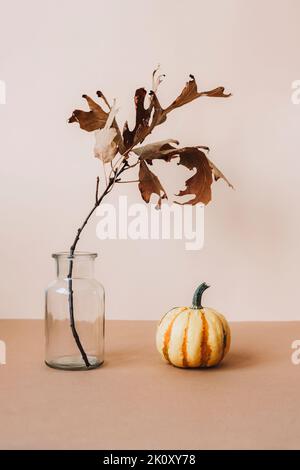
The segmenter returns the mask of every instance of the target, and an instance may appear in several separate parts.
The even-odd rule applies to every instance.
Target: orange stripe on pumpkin
[[[208,343],[208,330],[209,326],[205,316],[204,312],[201,311],[202,327],[202,334],[200,350],[201,354],[200,359],[200,366],[203,367],[207,366],[211,355],[211,348]]]
[[[223,360],[224,356],[225,356],[225,352],[227,344],[227,334],[224,327],[223,322],[220,323],[222,323],[223,339],[223,349],[220,361]]]
[[[171,361],[169,357],[169,353],[168,352],[171,335],[172,328],[175,321],[180,314],[185,310],[186,310],[186,307],[184,307],[177,313],[171,321],[165,333],[164,338],[164,342],[162,350],[164,357],[170,364],[171,362]]]
[[[188,315],[187,324],[185,328],[183,340],[182,347],[183,365],[183,367],[189,367],[189,365],[187,357],[187,340],[188,330],[190,319],[191,312],[189,312]]]

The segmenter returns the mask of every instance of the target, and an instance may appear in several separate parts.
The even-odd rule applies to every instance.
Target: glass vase
[[[98,254],[93,253],[75,252],[71,258],[67,252],[52,254],[56,264],[57,279],[46,288],[45,316],[46,344],[45,361],[48,366],[58,369],[71,370],[87,370],[99,367],[104,362],[104,313],[105,303],[103,286],[94,279],[94,261]]]

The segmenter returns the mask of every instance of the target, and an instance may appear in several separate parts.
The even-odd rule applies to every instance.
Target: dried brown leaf
[[[98,104],[86,95],[81,96],[87,101],[90,111],[76,110],[73,111],[72,115],[69,119],[68,123],[79,122],[80,128],[89,132],[94,131],[98,129],[102,129],[106,122],[108,117],[108,113],[103,110],[99,104]]]
[[[139,189],[142,197],[145,202],[149,203],[152,194],[156,194],[160,197],[157,204],[157,208],[160,208],[161,206],[162,199],[167,199],[167,195],[158,178],[148,167],[144,160],[141,160],[140,164],[139,175]]]
[[[103,110],[102,107],[91,98],[87,95],[83,95],[83,98],[87,101],[90,111],[74,110],[71,117],[69,118],[68,122],[71,123],[75,122],[79,123],[81,129],[89,132],[96,131],[100,129],[103,129],[107,121],[109,113]],[[111,126],[116,130],[116,135],[114,141],[118,147],[120,152],[123,153],[124,149],[123,140],[115,118]],[[97,96],[103,99],[107,106],[110,107],[107,101],[101,91],[97,91]]]
[[[150,107],[146,109],[144,106],[145,97],[147,93],[144,88],[138,88],[135,93],[134,100],[136,111],[136,120],[134,129],[131,131],[128,126],[128,122],[126,121],[124,126],[123,133],[123,139],[125,148],[127,149],[140,142],[142,137],[148,128],[149,119],[151,114],[151,110]]]
[[[211,199],[211,185],[213,181],[212,175],[216,181],[221,178],[225,180],[229,186],[233,188],[232,184],[228,180],[225,176],[216,166],[211,160],[209,160],[204,152],[208,152],[209,148],[204,146],[177,148],[170,144],[178,144],[178,142],[172,139],[161,141],[132,149],[138,155],[140,160],[145,160],[148,164],[152,164],[153,160],[158,159],[168,162],[175,158],[179,158],[179,165],[183,165],[190,170],[196,169],[196,173],[186,181],[186,189],[180,192],[177,196],[183,196],[189,194],[194,194],[195,198],[185,203],[194,205],[200,202],[207,204]]]
[[[196,197],[184,203],[179,203],[183,205],[188,204],[194,205],[198,203],[208,204],[210,202],[211,198],[212,170],[209,162],[205,153],[194,147],[187,147],[181,150],[179,155],[180,159],[178,165],[182,165],[189,169],[189,170],[196,169],[196,173],[186,181],[186,190],[181,190],[177,196],[183,196],[192,194]]]
[[[170,144],[180,145],[178,141],[174,139],[167,139],[142,146],[131,149],[135,154],[139,156],[140,160],[145,160],[148,164],[152,165],[152,159],[162,159],[166,161],[170,161],[170,156],[165,152],[171,150],[176,150],[176,148]]]
[[[110,113],[103,129],[99,129],[95,131],[95,142],[94,153],[95,157],[100,159],[103,163],[107,163],[111,162],[114,158],[118,150],[118,147],[115,140],[117,133],[116,129],[112,127],[116,115],[118,111],[116,107],[116,100],[114,100],[113,105],[110,109]]]
[[[232,95],[230,94],[224,94],[224,87],[218,87],[214,89],[208,91],[198,92],[197,84],[194,76],[190,74],[190,80],[186,84],[184,88],[180,94],[163,112],[167,114],[172,110],[182,106],[202,96],[215,97],[222,97],[226,98]]]
[[[150,105],[146,110],[144,107],[144,100],[146,92],[143,88],[136,91],[135,101],[136,103],[136,125],[132,132],[128,129],[128,125],[126,122],[123,134],[124,143],[126,148],[136,145],[144,140],[152,131],[155,127],[166,121],[168,113],[175,109],[184,105],[202,96],[215,97],[222,97],[226,98],[232,95],[224,93],[224,87],[218,87],[208,91],[198,92],[196,80],[193,75],[190,75],[190,79],[186,84],[179,96],[165,109],[163,109],[154,90],[150,91],[151,100]],[[140,108],[137,107],[139,103]],[[141,90],[144,92],[141,94]]]
[[[134,101],[135,101],[136,113],[136,121],[134,129],[130,130],[128,126],[128,122],[125,123],[123,133],[124,149],[127,151],[142,142],[152,131],[156,126],[162,124],[167,118],[168,113],[175,109],[184,105],[202,96],[215,97],[228,97],[232,95],[224,93],[224,87],[218,87],[208,91],[198,92],[197,85],[194,76],[190,74],[190,79],[186,84],[179,96],[165,109],[163,109],[157,97],[156,92],[158,86],[162,79],[162,75],[157,75],[158,69],[153,72],[153,86],[154,90],[150,91],[150,105],[146,109],[144,103],[146,94],[146,90],[143,88],[136,90]]]

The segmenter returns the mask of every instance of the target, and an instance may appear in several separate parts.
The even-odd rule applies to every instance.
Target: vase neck
[[[94,261],[97,255],[98,254],[93,253],[75,252],[71,258],[68,252],[64,252],[62,253],[56,253],[52,255],[56,262],[57,278],[64,279],[68,278],[71,272],[71,278],[94,278]]]

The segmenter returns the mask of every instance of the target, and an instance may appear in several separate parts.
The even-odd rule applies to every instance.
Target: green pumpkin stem
[[[210,287],[210,286],[205,283],[205,282],[198,286],[198,287],[195,291],[193,298],[192,304],[192,308],[197,309],[202,309],[203,307],[201,302],[203,293],[206,289]]]

